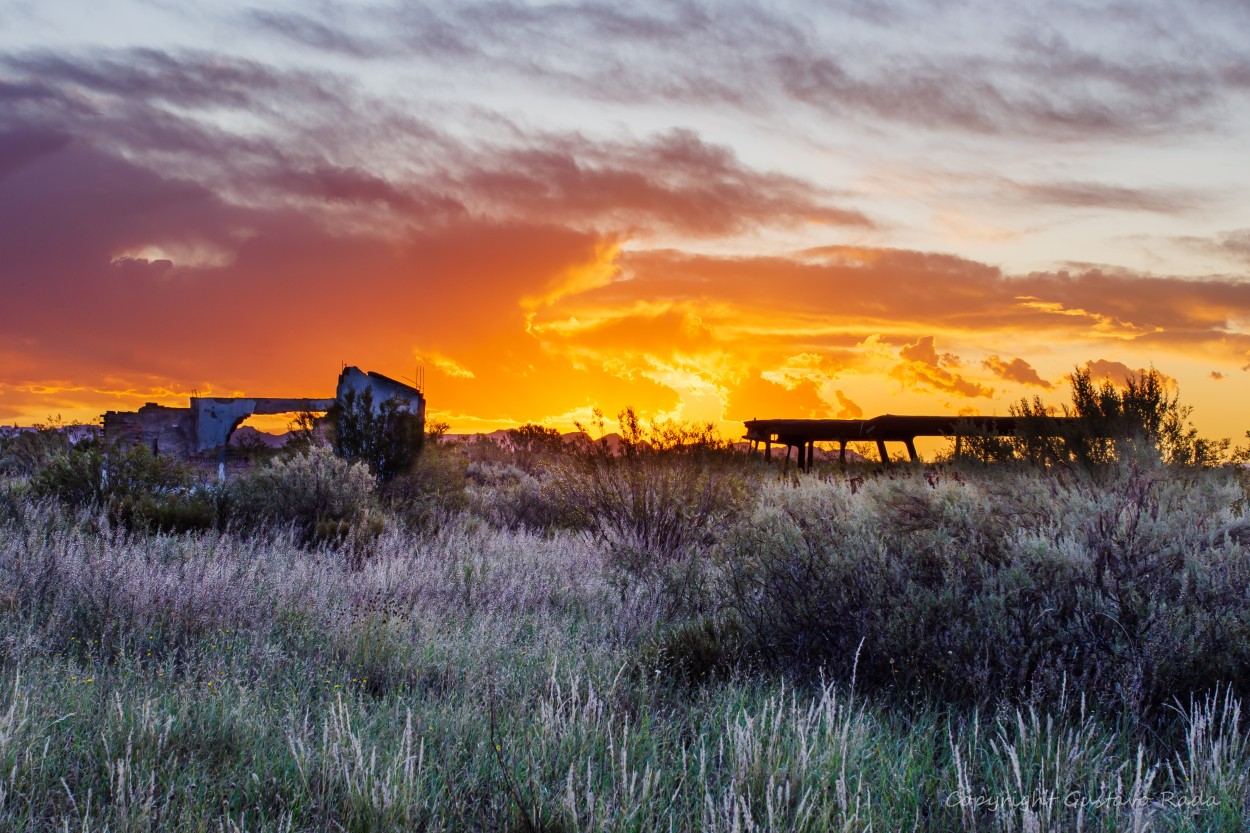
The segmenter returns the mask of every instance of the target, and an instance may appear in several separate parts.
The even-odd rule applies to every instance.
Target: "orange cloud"
[[[907,344],[900,351],[900,356],[905,359],[936,367],[941,366],[959,366],[961,362],[958,356],[950,353],[937,354],[934,336],[926,336],[919,339],[913,344]]]
[[[838,403],[839,409],[836,416],[843,419],[854,419],[861,418],[864,413],[862,408],[850,399],[840,389],[834,392]]]
[[[997,355],[990,355],[984,360],[983,365],[997,376],[1008,381],[1012,381],[1025,385],[1031,385],[1048,389],[1053,387],[1052,383],[1042,378],[1029,363],[1018,357],[1008,361],[1004,360]]]
[[[989,398],[995,394],[993,389],[972,381],[939,367],[920,362],[910,362],[897,365],[889,372],[889,376],[907,387],[959,395],[970,398],[982,397]]]
[[[1139,377],[1148,371],[1144,368],[1139,368],[1135,370],[1122,362],[1103,359],[1085,361],[1084,369],[1089,371],[1092,380],[1105,380],[1122,387],[1126,385],[1129,377]],[[1176,384],[1177,379],[1159,371],[1165,382]]]
[[[895,366],[890,372],[890,376],[904,385],[970,397],[993,397],[993,389],[978,384],[948,370],[944,366],[960,366],[959,357],[948,353],[938,355],[933,335],[919,338],[914,344],[906,344],[899,350],[899,356],[906,361]]]
[[[753,368],[742,382],[729,391],[725,407],[724,415],[727,420],[741,421],[758,418],[794,417],[799,418],[824,418],[832,415],[829,404],[820,397],[816,384],[810,381],[801,381],[789,386],[782,385],[762,377],[757,369]]]

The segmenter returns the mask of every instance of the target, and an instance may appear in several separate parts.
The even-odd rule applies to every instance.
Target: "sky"
[[[1241,437],[1250,424],[1250,6],[1243,0],[1006,3],[971,0],[730,3],[666,2],[245,3],[232,0],[0,0],[0,424],[94,419],[149,402],[185,407],[188,395],[327,396],[345,363],[409,379],[422,367],[430,415],[465,433],[539,422],[559,429],[630,405],[649,418],[715,422],[733,436],[743,419],[922,413],[1004,414],[1023,397],[1061,404],[1074,367],[1114,381],[1151,366],[1173,378],[1204,434]]]

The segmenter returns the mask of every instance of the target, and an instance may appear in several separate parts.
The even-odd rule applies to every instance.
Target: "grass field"
[[[1250,729],[1240,703],[1250,684],[1250,514],[1241,470],[1120,464],[1095,473],[1014,466],[821,470],[798,481],[736,456],[651,455],[561,463],[503,456],[469,462],[459,450],[436,447],[423,458],[436,491],[364,495],[369,505],[342,522],[365,532],[319,538],[297,524],[222,524],[180,534],[125,527],[100,506],[75,509],[39,496],[31,481],[9,480],[0,499],[0,825],[7,830],[728,830],[1243,830],[1250,806]]]

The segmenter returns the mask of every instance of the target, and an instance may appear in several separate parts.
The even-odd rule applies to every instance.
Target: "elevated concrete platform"
[[[810,470],[816,442],[835,442],[839,444],[839,460],[845,465],[847,442],[875,442],[882,462],[889,463],[885,442],[903,442],[912,461],[920,460],[913,441],[918,437],[950,437],[955,439],[957,453],[965,436],[1014,436],[1023,423],[1039,424],[1036,419],[1027,417],[894,415],[887,414],[869,419],[758,419],[745,421],[746,433],[744,438],[752,443],[753,450],[763,444],[766,459],[771,459],[771,445],[786,445],[786,460],[788,465],[791,448],[798,448],[798,465],[801,470]],[[1056,432],[1080,420],[1056,417],[1046,421],[1046,425]]]

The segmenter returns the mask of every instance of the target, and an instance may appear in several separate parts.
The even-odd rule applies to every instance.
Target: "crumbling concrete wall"
[[[182,459],[188,458],[193,451],[195,432],[193,412],[191,408],[171,408],[148,402],[136,412],[107,412],[103,419],[103,436],[105,444],[146,445],[155,453],[167,454]]]
[[[253,415],[277,414],[304,411],[325,412],[334,404],[332,399],[268,398],[192,398],[190,410],[193,414],[195,430],[194,451],[198,453],[215,450],[226,446],[233,431],[247,418]]]
[[[349,391],[358,396],[368,390],[376,409],[384,402],[394,398],[398,399],[403,409],[419,417],[423,424],[425,420],[425,398],[422,392],[414,387],[400,382],[373,371],[365,372],[356,367],[346,367],[340,375],[336,392],[337,399],[341,401]]]
[[[106,444],[148,445],[155,452],[168,454],[182,459],[224,449],[235,429],[250,416],[308,411],[322,414],[330,409],[337,399],[289,398],[231,398],[193,397],[188,408],[173,408],[148,403],[135,412],[109,412],[104,415],[104,439]],[[376,407],[396,397],[404,409],[425,421],[425,398],[420,390],[375,372],[365,372],[356,367],[345,367],[339,377],[336,398],[341,400],[349,391],[359,396],[368,390]]]

